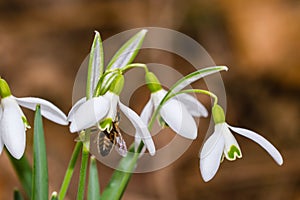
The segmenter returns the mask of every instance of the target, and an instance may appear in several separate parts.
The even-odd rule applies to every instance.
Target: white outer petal
[[[3,98],[1,102],[3,109],[3,115],[0,121],[0,131],[2,139],[2,141],[11,155],[17,159],[19,159],[23,156],[25,149],[26,138],[25,133],[25,126],[22,120],[22,116],[24,116],[24,115],[14,97],[10,96],[9,97]]]
[[[70,123],[72,120],[73,115],[76,110],[85,102],[86,102],[86,97],[82,97],[84,98],[79,99],[72,107],[68,114],[68,117],[67,118]]]
[[[170,99],[163,105],[160,111],[160,114],[163,119],[168,125],[171,129],[172,129],[177,133],[182,136],[189,139],[195,139],[197,136],[197,127],[195,122],[192,116],[187,110],[183,104],[179,101],[173,100],[175,99]]]
[[[151,92],[151,96],[150,98],[152,101],[155,108],[157,108],[161,101],[167,93],[167,91],[163,89],[160,90],[156,92],[152,93]]]
[[[70,132],[74,133],[90,127],[94,125],[106,116],[109,109],[109,103],[105,98],[100,96],[101,97],[96,97],[89,100],[82,104],[75,112],[73,118],[72,116],[72,121],[70,127]]]
[[[68,125],[68,123],[66,115],[58,108],[53,104],[50,102],[43,99],[33,97],[29,97],[19,98],[14,97],[18,103],[20,105],[24,107],[32,110],[35,111],[37,103],[38,104],[40,104],[41,112],[42,115],[46,118],[56,123],[63,125]]]
[[[108,111],[107,118],[111,118],[114,122],[116,120],[117,112],[117,107],[119,100],[119,96],[109,91],[107,92],[102,96],[109,102],[110,102],[109,113]]]
[[[153,112],[153,104],[151,98],[151,96],[149,100],[143,109],[140,116],[145,125],[148,125],[149,122]],[[136,133],[135,138],[135,149],[136,151],[141,141],[141,138]],[[144,147],[141,153],[142,153],[146,150],[145,149]]]
[[[239,134],[252,140],[258,144],[269,153],[272,157],[277,163],[278,165],[282,165],[283,163],[283,159],[280,153],[270,142],[260,135],[252,131],[246,129],[235,127],[233,127],[228,125],[229,128],[235,132]]]
[[[220,165],[220,161],[222,156],[225,143],[225,141],[221,131],[222,131],[222,127],[221,124],[217,124],[216,126],[215,124],[215,130],[213,134],[206,140],[202,148],[200,155],[200,170],[204,181],[207,182],[211,180],[215,175]]]
[[[1,131],[0,134],[0,155],[1,155],[3,148],[4,145],[1,138]]]
[[[2,135],[1,137],[2,133],[1,131],[2,131],[0,126],[0,155],[1,155],[3,148],[4,145],[2,141]],[[0,122],[1,124],[2,112],[3,114],[1,103],[0,105]]]
[[[188,94],[179,94],[172,98],[175,98],[182,102],[186,107],[189,112],[190,112],[192,116],[199,117],[204,116],[202,117],[206,117],[208,116],[208,112],[206,108],[194,97]]]
[[[147,125],[145,125],[139,116],[132,110],[128,107],[123,104],[119,101],[119,106],[121,110],[131,122],[133,125],[135,127],[137,136],[138,136],[142,139],[150,154],[150,155],[154,155],[155,153],[155,147],[150,133],[147,127]]]

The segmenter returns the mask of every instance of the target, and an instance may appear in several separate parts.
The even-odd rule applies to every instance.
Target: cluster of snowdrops
[[[7,82],[1,77],[0,82],[0,94],[1,98],[0,119],[0,154],[5,146],[10,155],[16,159],[20,159],[24,155],[26,140],[26,129],[31,128],[20,107],[21,106],[35,111],[39,105],[41,115],[54,122],[63,125],[69,125],[70,133],[79,133],[80,138],[77,142],[82,144],[81,148],[89,153],[90,135],[95,133],[95,129],[99,132],[105,133],[102,139],[109,139],[103,142],[112,143],[108,146],[102,145],[99,150],[105,153],[109,153],[113,146],[124,158],[124,162],[130,158],[134,164],[140,156],[147,151],[150,155],[155,156],[156,149],[151,134],[151,130],[154,123],[157,119],[162,127],[168,127],[181,136],[192,140],[196,139],[198,130],[194,117],[208,117],[208,110],[190,93],[198,93],[210,96],[212,100],[211,112],[215,126],[214,131],[204,143],[200,153],[200,171],[204,181],[209,181],[214,177],[220,165],[224,158],[231,161],[242,157],[242,153],[238,143],[231,131],[253,140],[268,152],[280,166],[284,162],[278,150],[265,138],[250,130],[234,127],[226,123],[225,113],[219,104],[217,96],[208,90],[198,89],[184,89],[190,84],[210,74],[229,70],[224,66],[214,66],[200,69],[185,76],[167,90],[163,88],[154,73],[150,71],[144,63],[132,63],[148,31],[143,29],[126,42],[114,56],[106,67],[104,67],[102,42],[99,33],[96,31],[91,50],[89,59],[86,90],[86,95],[74,104],[67,116],[61,110],[51,103],[43,99],[32,97],[18,98],[13,95]],[[124,81],[124,73],[135,68],[139,68],[145,72],[145,83],[151,93],[150,98],[142,111],[140,115],[120,101],[120,95],[123,91]],[[123,138],[115,129],[115,123],[118,123],[118,111],[122,111],[135,128],[135,140],[129,149]],[[127,184],[123,184],[123,188],[118,194],[117,199],[122,196]],[[122,177],[122,170],[119,169],[118,174],[111,179],[117,179]],[[139,156],[128,157],[127,151],[133,152]],[[124,170],[133,172],[135,164],[132,168]],[[108,138],[112,132],[116,132],[112,138]],[[59,199],[63,199],[65,194],[60,194]],[[125,182],[129,182],[129,176]],[[109,195],[114,195],[112,191]]]

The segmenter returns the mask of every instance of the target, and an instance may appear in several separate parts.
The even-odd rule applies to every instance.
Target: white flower
[[[87,101],[83,98],[76,103],[71,110],[68,117],[71,122],[70,129],[71,132],[77,132],[91,127],[98,124],[102,121],[106,119],[110,119],[115,122],[117,115],[117,108],[119,107],[120,109],[131,122],[135,128],[140,137],[143,138],[143,141],[151,155],[154,155],[155,151],[155,147],[150,134],[147,127],[136,113],[128,107],[121,103],[118,95],[112,92],[108,91],[103,96],[95,97]]]
[[[206,182],[212,179],[216,173],[220,165],[223,155],[227,159],[231,161],[235,160],[237,158],[241,158],[242,154],[239,146],[236,140],[233,135],[230,131],[230,129],[235,132],[254,141],[267,151],[273,158],[277,162],[278,166],[283,164],[283,160],[281,155],[277,149],[267,140],[265,138],[254,132],[246,129],[241,128],[233,127],[229,125],[225,122],[221,123],[217,123],[215,126],[215,130],[213,134],[206,140],[200,154],[200,170],[203,178]]]
[[[68,124],[67,118],[64,113],[51,103],[45,100],[38,98],[29,97],[21,98],[17,98],[11,95],[9,90],[6,96],[1,98],[0,119],[0,152],[1,154],[4,144],[10,153],[10,154],[17,159],[20,159],[24,153],[25,149],[26,140],[26,136],[25,134],[26,128],[30,128],[26,119],[20,107],[21,106],[25,107],[32,110],[35,110],[38,103],[41,107],[41,114],[46,118],[59,124],[66,125]]]
[[[191,139],[195,139],[197,136],[197,127],[195,121],[192,117],[207,117],[208,114],[206,109],[197,99],[190,95],[186,94],[179,94],[174,97],[170,99],[165,103],[163,105],[159,113],[162,118],[166,124],[178,134],[186,138]],[[149,123],[152,113],[156,110],[164,96],[166,95],[167,91],[163,89],[158,90],[158,91],[151,93],[151,97],[145,106],[141,114],[142,120],[147,124]]]

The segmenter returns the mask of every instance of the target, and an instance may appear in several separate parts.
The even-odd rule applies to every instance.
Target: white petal
[[[43,99],[32,97],[18,98],[14,97],[18,103],[20,105],[24,107],[32,110],[35,111],[37,103],[38,104],[40,104],[41,112],[42,115],[46,118],[56,123],[63,125],[68,125],[68,123],[66,115],[58,108],[53,104],[50,102]]]
[[[221,158],[222,156],[225,143],[224,138],[221,132],[221,126],[217,125],[216,124],[214,133],[206,140],[202,148],[200,155],[200,168],[201,174],[205,182],[207,182],[211,180],[215,175],[220,165]]]
[[[89,100],[84,103],[77,109],[73,115],[72,120],[70,127],[70,132],[74,133],[90,127],[94,125],[99,121],[105,117],[109,109],[109,103],[105,98],[100,96],[101,97],[96,97]]]
[[[1,127],[0,129],[0,155],[1,155],[3,148],[4,144],[3,144],[1,135],[2,131],[1,133]],[[0,106],[0,122],[1,124],[2,113],[3,113],[1,105]]]
[[[103,97],[109,102],[110,102],[110,106],[109,111],[107,115],[107,118],[111,118],[114,122],[116,120],[117,114],[117,105],[119,101],[119,96],[109,91],[105,93]]]
[[[1,103],[3,108],[3,115],[1,120],[0,121],[0,131],[2,139],[2,143],[4,143],[7,149],[10,153],[11,155],[17,159],[20,159],[24,153],[25,149],[26,138],[25,135],[25,126],[22,120],[23,113],[15,99],[11,96],[12,97],[7,97],[2,99]]]
[[[168,125],[171,129],[172,129],[177,133],[182,136],[189,139],[195,139],[197,136],[197,127],[195,122],[193,118],[182,103],[173,99],[170,99],[163,105],[160,111],[160,114],[163,119]]]
[[[151,92],[151,96],[150,100],[151,99],[153,103],[155,108],[159,106],[157,105],[159,105],[161,101],[167,93],[167,91],[163,89],[160,90],[156,92],[152,93]]]
[[[268,152],[273,158],[277,163],[278,165],[282,165],[283,163],[283,159],[280,153],[270,142],[260,135],[252,131],[246,129],[235,127],[233,127],[228,125],[230,129],[239,134],[252,140],[258,144]]]
[[[153,112],[153,105],[151,99],[149,99],[149,100],[143,109],[140,116],[143,122],[147,125],[149,122]]]
[[[135,128],[136,130],[136,135],[140,137],[142,139],[150,154],[150,155],[154,155],[155,153],[155,147],[150,133],[147,127],[147,125],[145,125],[139,116],[132,110],[128,107],[123,104],[119,101],[119,106],[121,110],[131,122]]]
[[[0,135],[0,155],[1,155],[3,148],[4,145],[1,138],[1,132]]]
[[[149,125],[148,124],[152,115],[153,109],[153,105],[151,99],[151,97],[143,109],[140,116],[145,125]],[[140,134],[135,134],[135,149],[136,151],[141,141],[141,139],[139,135]],[[145,147],[145,145],[141,152],[141,156],[145,151],[146,149]]]
[[[226,123],[221,123],[223,124],[219,124],[222,126],[221,131],[224,137],[225,142],[224,153],[225,156],[227,160],[232,161],[236,160],[236,158],[241,158],[242,156],[241,150],[238,144],[238,143],[233,135],[230,131]]]
[[[208,112],[204,106],[194,97],[188,94],[179,94],[174,97],[175,98],[176,98],[184,104],[189,112],[190,112],[192,116],[199,117],[204,116],[202,117],[206,117],[208,116]]]
[[[79,99],[72,107],[68,114],[68,121],[72,121],[72,118],[75,111],[85,102],[86,102],[86,97],[82,97],[84,98]]]

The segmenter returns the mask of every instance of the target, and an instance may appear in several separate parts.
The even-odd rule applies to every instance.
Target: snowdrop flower
[[[197,126],[193,117],[207,117],[208,114],[206,108],[195,98],[190,95],[181,93],[183,94],[179,94],[165,102],[160,109],[159,114],[162,120],[172,129],[178,134],[186,138],[191,139],[195,139],[197,136]],[[158,80],[155,75],[151,72],[147,72],[146,77],[146,81],[147,85],[151,92],[151,95],[149,100],[145,106],[141,114],[141,117],[144,122],[148,124],[153,113],[158,107],[160,103],[167,93],[167,91],[162,88]],[[135,142],[138,143],[138,141]]]
[[[238,144],[231,131],[233,131],[239,134],[252,140],[258,144],[268,152],[276,162],[279,166],[283,164],[283,160],[281,155],[277,149],[268,141],[263,137],[256,133],[250,130],[235,127],[228,125],[225,121],[225,117],[223,109],[218,105],[214,105],[212,111],[213,116],[215,123],[215,130],[213,134],[206,140],[200,154],[200,170],[203,178],[205,182],[206,182],[212,179],[216,173],[224,156],[228,161],[232,161],[237,158],[241,158],[242,156],[241,150]]]
[[[84,98],[80,100],[74,105],[69,114],[68,117],[71,122],[70,128],[70,132],[74,133],[91,127],[98,124],[99,129],[103,131],[104,130],[111,131],[113,124],[117,119],[117,113],[118,107],[132,123],[140,137],[143,138],[143,141],[148,150],[151,155],[154,155],[155,151],[155,147],[150,134],[147,127],[143,122],[139,116],[131,109],[123,104],[120,100],[119,96],[123,88],[124,83],[124,79],[123,75],[119,74],[114,80],[109,89],[103,96],[94,97],[86,101],[86,99]]]
[[[0,155],[4,146],[4,145],[13,157],[20,159],[23,155],[25,150],[26,138],[25,133],[26,129],[30,127],[25,116],[20,108],[22,106],[32,110],[35,110],[37,104],[40,104],[41,108],[41,114],[46,118],[52,121],[62,125],[68,125],[67,118],[64,113],[51,103],[45,100],[38,98],[29,97],[21,98],[17,98],[11,95],[10,89],[7,83],[4,79],[0,78],[0,94],[1,98],[0,117]]]

